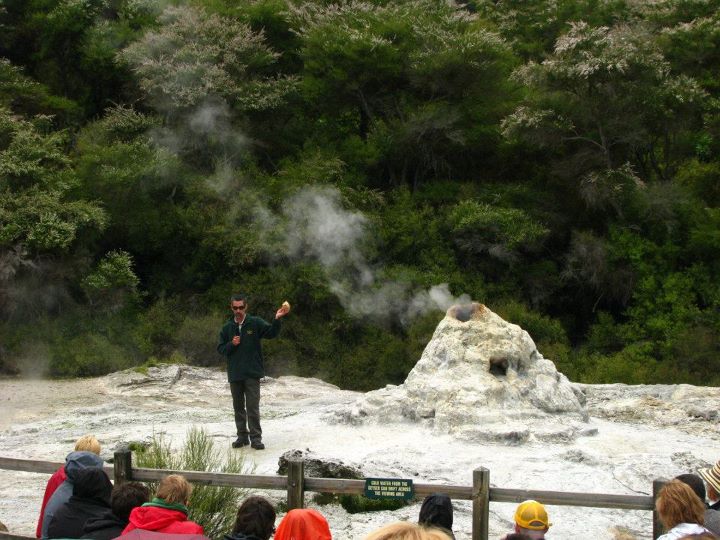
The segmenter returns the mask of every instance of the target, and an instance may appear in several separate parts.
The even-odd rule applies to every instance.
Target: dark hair
[[[268,500],[262,497],[256,496],[250,496],[239,507],[232,533],[235,535],[242,533],[246,535],[253,535],[257,537],[261,540],[268,540],[274,532],[274,524],[276,517],[275,510]]]
[[[440,527],[452,532],[453,520],[453,508],[451,500],[447,495],[440,493],[434,493],[426,497],[423,502],[419,514],[419,524]]]
[[[691,487],[701,500],[704,502],[706,497],[706,492],[704,483],[702,479],[699,475],[693,474],[682,474],[675,477],[677,479]]]
[[[133,509],[149,501],[151,493],[149,488],[145,484],[138,482],[125,482],[116,485],[112,490],[111,499],[111,506],[113,514],[124,522],[127,522],[130,514]]]
[[[230,300],[232,302],[237,302],[242,301],[247,304],[247,296],[244,294],[235,294],[231,295]]]
[[[532,540],[531,537],[525,534],[521,533],[510,533],[504,537],[504,540]]]

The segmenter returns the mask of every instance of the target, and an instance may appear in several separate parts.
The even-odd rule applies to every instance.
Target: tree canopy
[[[529,331],[542,353],[573,379],[588,382],[720,384],[720,55],[720,1],[671,0],[641,3],[624,0],[454,1],[198,0],[154,3],[131,0],[8,0],[0,8],[0,371],[20,372],[29,354],[40,355],[50,375],[93,375],[146,362],[177,361],[220,366],[214,345],[232,292],[248,293],[252,312],[268,318],[285,298],[295,306],[279,338],[266,345],[268,373],[314,375],[349,388],[368,389],[404,380],[450,302],[477,300]],[[49,329],[38,342],[37,324]]]

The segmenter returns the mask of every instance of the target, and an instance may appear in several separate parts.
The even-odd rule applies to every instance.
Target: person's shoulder
[[[225,328],[230,326],[234,323],[234,319],[232,316],[224,320],[223,324],[223,328]]]
[[[720,534],[720,511],[715,510],[708,508],[705,511],[705,527],[711,530],[716,535]]]
[[[51,475],[49,482],[52,481],[56,481],[60,479],[64,479],[66,478],[65,469],[64,465],[60,467]]]
[[[189,520],[186,520],[175,523],[174,527],[179,533],[188,534],[197,534],[204,535],[204,528],[199,524],[193,521]]]
[[[715,518],[720,518],[720,510],[716,510],[709,507],[705,509],[705,515],[708,516]]]

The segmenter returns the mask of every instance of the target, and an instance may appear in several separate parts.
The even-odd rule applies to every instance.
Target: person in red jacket
[[[60,485],[65,481],[67,477],[64,465],[53,473],[46,486],[36,530],[36,538],[42,538],[43,519],[48,501]],[[92,435],[84,435],[77,440],[75,446],[75,451],[85,451],[92,452],[99,455],[101,451],[101,447],[99,441]]]
[[[135,529],[140,529],[171,534],[204,534],[203,526],[187,519],[188,511],[187,507],[192,490],[192,485],[181,475],[169,475],[162,479],[158,487],[155,498],[139,507],[133,509],[129,517],[129,522],[121,534],[125,534]]]
[[[331,534],[328,523],[324,516],[314,509],[293,509],[288,512],[279,525],[274,537],[275,540],[332,540]]]

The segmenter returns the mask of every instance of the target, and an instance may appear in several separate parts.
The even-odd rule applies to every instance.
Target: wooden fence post
[[[119,485],[132,479],[132,452],[127,448],[123,448],[115,452],[114,453],[114,458],[113,462],[114,470],[114,481],[115,485]]]
[[[659,491],[665,485],[666,481],[657,479],[653,481],[653,534],[652,538],[657,539],[663,532],[663,527],[656,509],[656,503]]]
[[[303,508],[304,506],[304,460],[290,459],[288,460],[287,497],[288,509]]]
[[[488,540],[489,532],[489,498],[490,481],[489,477],[490,471],[482,466],[473,470],[472,505],[473,503],[472,526],[472,540]]]

